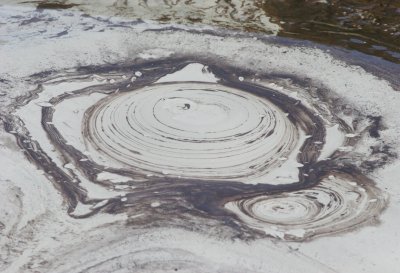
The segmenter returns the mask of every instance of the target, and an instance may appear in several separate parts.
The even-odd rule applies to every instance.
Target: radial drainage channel
[[[327,138],[325,113],[320,113],[307,102],[291,96],[270,79],[259,77],[255,79],[237,69],[213,64],[206,65],[183,60],[166,60],[136,66],[137,72],[127,67],[103,69],[97,74],[90,68],[82,68],[76,73],[66,73],[47,79],[37,97],[21,108],[15,117],[7,123],[7,130],[16,132],[20,145],[34,162],[48,174],[68,202],[70,215],[74,217],[88,217],[100,211],[114,213],[131,210],[167,219],[172,209],[177,216],[182,212],[223,221],[231,218],[230,226],[238,231],[266,235],[286,240],[300,241],[313,237],[345,231],[367,223],[383,210],[385,201],[380,190],[354,167],[346,165],[334,150],[330,158],[319,159]],[[340,123],[337,127],[341,134],[349,133]],[[29,143],[28,138],[37,140]],[[109,192],[116,193],[108,197]],[[158,209],[149,211],[149,207]]]

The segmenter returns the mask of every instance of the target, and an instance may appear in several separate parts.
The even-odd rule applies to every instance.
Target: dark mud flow
[[[321,43],[331,45],[335,45],[367,53],[373,55],[398,63],[400,62],[400,2],[389,0],[375,1],[359,0],[337,1],[339,0],[327,1],[268,0],[264,2],[262,6],[266,13],[279,23],[282,28],[278,35],[287,37],[291,37],[315,41]]]

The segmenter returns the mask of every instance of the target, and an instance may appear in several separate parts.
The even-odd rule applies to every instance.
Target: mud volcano
[[[286,240],[304,240],[312,237],[345,231],[374,221],[386,204],[375,184],[355,168],[342,160],[343,151],[334,150],[326,157],[320,158],[328,137],[324,117],[315,109],[286,94],[275,85],[265,84],[261,77],[256,81],[248,81],[241,77],[234,77],[232,68],[209,64],[191,63],[182,59],[142,64],[132,76],[123,68],[113,72],[115,79],[100,81],[89,75],[69,75],[60,81],[56,78],[45,84],[54,91],[67,81],[71,86],[90,85],[60,93],[44,101],[40,94],[26,106],[41,106],[41,124],[44,132],[63,159],[62,168],[56,167],[44,154],[38,141],[36,149],[29,149],[31,142],[20,136],[20,142],[33,160],[48,172],[69,202],[70,216],[85,217],[100,211],[116,213],[137,210],[148,213],[145,203],[152,204],[156,190],[156,207],[163,203],[146,221],[150,225],[156,223],[153,218],[166,221],[172,212],[178,218],[180,213],[198,215],[227,224],[241,234],[271,236]],[[124,197],[99,200],[89,199],[84,186],[83,179],[112,190],[124,188]],[[343,143],[356,144],[351,128],[344,126],[345,122],[337,117],[336,135],[343,135]],[[97,203],[82,214],[76,212],[78,203],[86,204]],[[32,111],[21,110],[23,121]],[[335,117],[335,112],[323,113],[330,118]],[[15,131],[10,122],[9,131]]]
[[[393,181],[398,177],[397,158],[400,129],[398,64],[360,53],[304,41],[230,29],[202,26],[162,25],[154,22],[115,17],[96,16],[78,11],[88,9],[85,4],[64,2],[51,8],[36,9],[9,7],[3,13],[9,34],[0,39],[0,116],[3,129],[0,133],[1,162],[0,191],[2,195],[0,221],[0,272],[207,272],[310,272],[374,272],[376,263],[381,269],[394,268],[396,253],[400,253],[396,241],[399,189]],[[387,253],[385,263],[373,252],[384,243]],[[29,21],[20,22],[28,14],[33,14]],[[257,17],[266,28],[268,20]]]

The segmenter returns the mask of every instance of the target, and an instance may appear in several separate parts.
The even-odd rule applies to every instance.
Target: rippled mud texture
[[[284,0],[246,1],[242,0],[232,1],[160,1],[156,0],[144,1],[117,0],[113,1],[85,1],[75,0],[53,1],[30,1],[6,0],[5,3],[15,3],[36,5],[38,9],[73,9],[83,11],[92,16],[104,15],[109,16],[120,16],[133,19],[155,20],[161,23],[175,23],[211,25],[228,29],[244,30],[248,32],[275,34],[282,36],[308,40],[330,45],[336,45],[381,57],[396,63],[400,63],[400,1],[386,0],[349,0],[345,1],[335,0]]]
[[[204,218],[230,228],[239,237],[270,236],[291,241],[304,241],[316,236],[334,234],[377,222],[377,217],[386,205],[385,197],[375,184],[347,161],[342,159],[349,147],[357,143],[352,130],[331,111],[328,116],[338,122],[338,132],[349,135],[343,148],[321,157],[327,137],[325,115],[278,90],[275,84],[265,85],[261,76],[257,81],[245,81],[241,74],[247,77],[248,73],[233,67],[217,65],[208,60],[206,65],[190,62],[183,58],[135,64],[137,71],[133,73],[130,66],[80,68],[77,73],[58,73],[43,81],[44,85],[55,90],[46,101],[40,95],[46,93],[46,87],[41,87],[23,100],[24,104],[18,114],[7,118],[5,129],[16,136],[18,143],[30,160],[45,172],[63,196],[68,206],[69,215],[76,218],[90,217],[100,211],[115,214],[126,212],[130,215],[145,215],[139,222],[133,218],[130,224],[137,227],[156,226],[162,223],[175,226],[182,220],[196,224],[196,229],[205,230],[209,227],[199,220]],[[33,140],[29,131],[32,126],[41,127],[56,151],[51,152],[55,157],[43,150],[41,140]],[[88,183],[107,190],[122,193],[112,198],[94,198]],[[30,107],[41,107],[41,124],[23,125],[31,114]],[[74,87],[80,83],[87,86],[63,92],[58,86],[70,83]],[[287,176],[291,172],[295,173],[289,180]]]
[[[270,22],[269,18],[260,7],[259,1],[244,0],[226,1],[209,1],[199,0],[185,1],[177,0],[115,0],[111,1],[107,0],[82,0],[40,1],[5,0],[5,3],[13,3],[33,5],[40,9],[67,9],[83,11],[89,16],[115,16],[132,19],[148,20],[152,20],[163,23],[195,24],[204,26],[206,28],[213,26],[229,29],[236,29],[255,30],[270,34],[275,33],[279,30],[279,26]]]

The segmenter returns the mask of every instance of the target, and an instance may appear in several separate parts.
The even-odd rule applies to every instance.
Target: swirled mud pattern
[[[162,82],[163,77],[182,71],[194,62],[184,58],[156,61],[135,66],[137,71],[133,72],[130,65],[117,67],[83,68],[76,73],[67,73],[62,76],[51,76],[48,81],[50,86],[69,81],[88,81],[94,77],[112,76],[113,80],[103,80],[91,86],[69,90],[51,98],[46,102],[41,101],[41,125],[52,146],[60,156],[57,160],[42,149],[40,141],[33,141],[17,116],[9,117],[5,129],[14,133],[28,157],[47,173],[65,198],[69,207],[69,215],[76,218],[89,217],[99,212],[112,213],[126,212],[130,215],[145,215],[128,222],[133,226],[173,225],[196,224],[196,230],[209,229],[208,225],[198,219],[206,219],[217,222],[241,237],[268,236],[298,241],[350,230],[365,224],[371,224],[385,206],[386,201],[379,189],[355,167],[340,159],[347,150],[336,150],[327,158],[319,159],[327,137],[325,112],[320,113],[302,100],[287,95],[282,89],[243,79],[248,73],[235,67],[221,66],[208,59],[199,73],[210,73],[219,80],[201,82],[178,80]],[[66,127],[53,118],[65,102],[72,110],[75,103],[68,104],[68,100],[89,98],[94,94],[101,94],[101,98],[95,99],[84,109],[72,111],[71,115],[82,112],[78,125],[83,130],[75,132],[82,141],[81,145],[67,140],[69,136],[63,134]],[[298,172],[296,181],[276,183],[279,176],[273,174],[280,167],[284,174],[289,163]],[[91,198],[88,182],[104,189],[122,194],[107,198]],[[328,113],[337,121],[343,134],[352,132],[332,111]],[[348,138],[343,145],[356,144],[357,138]]]
[[[280,158],[287,157],[295,145],[298,138],[296,129],[283,112],[269,101],[236,89],[210,83],[176,83],[172,84],[159,84],[111,97],[92,107],[85,124],[89,142],[94,144],[96,149],[127,166],[140,169],[149,174],[159,174],[160,170],[166,175],[216,180],[248,179],[254,176],[261,176],[281,163]]]
[[[250,226],[254,228],[259,229],[277,238],[283,238],[287,240],[301,240],[305,238],[317,235],[318,236],[352,228],[365,221],[369,221],[372,223],[376,220],[377,214],[370,213],[382,210],[382,205],[378,200],[380,194],[376,190],[365,185],[361,187],[356,183],[350,180],[336,179],[332,176],[331,179],[325,179],[318,185],[313,188],[273,195],[263,195],[234,201],[226,204],[225,207],[234,212],[245,222]]]

